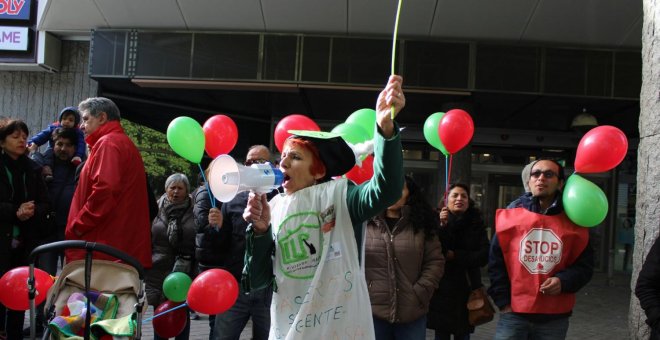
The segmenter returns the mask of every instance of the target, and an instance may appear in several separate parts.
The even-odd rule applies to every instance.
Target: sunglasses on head
[[[535,170],[530,174],[532,178],[539,178],[542,174],[545,178],[550,179],[555,177],[559,175],[558,174],[551,170],[547,170],[543,171],[539,170]]]
[[[254,159],[246,160],[244,163],[245,166],[250,166],[253,164],[263,164],[268,162],[268,160],[259,158],[261,159]]]

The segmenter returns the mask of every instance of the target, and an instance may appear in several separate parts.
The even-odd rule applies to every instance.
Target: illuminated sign
[[[0,50],[27,51],[28,49],[28,27],[16,27],[0,26]]]
[[[30,20],[30,14],[31,0],[0,0],[0,19],[17,20]]]

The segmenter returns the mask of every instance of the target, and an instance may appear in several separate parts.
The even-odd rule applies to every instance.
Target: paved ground
[[[596,274],[590,284],[578,293],[576,307],[570,322],[568,339],[628,339],[627,320],[630,295],[629,282],[631,277],[623,275],[614,277],[614,286],[608,285],[607,280],[604,274]],[[192,320],[190,339],[208,339],[209,329],[207,316],[203,316],[198,320]],[[497,317],[494,321],[485,325],[478,327],[472,338],[474,340],[493,339]],[[143,339],[153,339],[153,329],[150,323],[143,325]],[[242,334],[240,340],[250,340],[250,322]],[[426,339],[433,339],[433,333],[428,330]],[[150,309],[144,316],[146,318],[152,315],[153,310]]]
[[[591,282],[577,294],[577,300],[570,323],[567,339],[610,339],[615,340],[628,339],[627,321],[630,299],[630,275],[614,276],[614,286],[608,285],[606,276],[602,274],[595,274]],[[492,322],[478,327],[471,339],[492,339],[495,332],[495,328],[498,316]],[[428,332],[427,339],[433,339]]]

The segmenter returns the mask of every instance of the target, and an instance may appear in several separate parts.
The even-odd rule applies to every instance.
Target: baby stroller
[[[141,339],[142,314],[145,306],[145,275],[143,267],[136,259],[110,246],[82,241],[60,241],[39,246],[32,251],[28,258],[29,264],[28,293],[30,308],[30,338],[35,340],[36,328],[36,311],[35,300],[36,290],[34,282],[34,264],[39,254],[70,249],[86,249],[85,260],[74,261],[65,265],[53,285],[49,290],[44,309],[45,319],[49,326],[44,332],[43,339],[57,339],[67,337],[67,332],[75,327],[84,334],[72,338],[97,339]],[[121,260],[122,263],[104,260],[92,259],[92,255],[96,250]],[[62,314],[71,315],[73,303],[82,311],[78,317],[67,317]],[[107,310],[97,307],[102,299]]]

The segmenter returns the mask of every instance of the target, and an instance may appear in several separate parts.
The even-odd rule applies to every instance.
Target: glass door
[[[444,164],[434,161],[426,161],[404,160],[404,173],[411,176],[420,187],[427,199],[429,203],[433,208],[437,207],[440,199],[442,199],[443,193],[441,190],[441,181],[444,181],[444,171],[441,180],[440,177],[440,171],[444,169]]]

